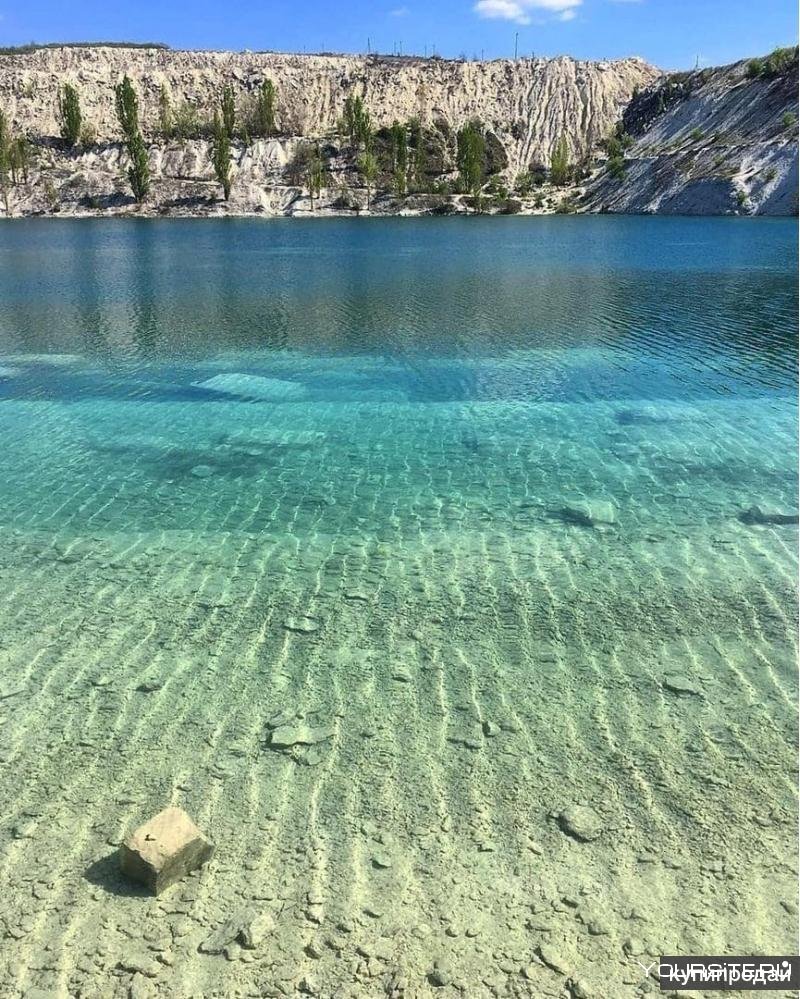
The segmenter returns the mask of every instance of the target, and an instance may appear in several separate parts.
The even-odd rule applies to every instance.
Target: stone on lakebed
[[[206,839],[188,815],[180,808],[170,806],[139,827],[125,839],[120,849],[120,860],[123,873],[133,879],[142,883],[157,895],[195,869],[203,865],[214,853],[213,844]]]
[[[589,501],[580,500],[563,506],[559,513],[563,521],[581,526],[592,527],[599,525],[610,525],[615,524],[617,519],[615,506],[612,502],[604,500],[595,500]]]

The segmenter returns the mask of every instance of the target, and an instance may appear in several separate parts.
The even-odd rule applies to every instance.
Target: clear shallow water
[[[166,995],[298,994],[304,975],[319,995],[377,995],[404,977],[407,995],[448,994],[427,977],[438,959],[468,995],[562,995],[566,979],[580,979],[589,995],[630,995],[642,978],[626,950],[659,953],[787,952],[796,946],[795,782],[796,526],[743,523],[750,506],[797,513],[796,225],[786,220],[565,218],[354,222],[22,222],[0,229],[0,430],[2,434],[0,700],[2,918],[15,946],[0,962],[3,985],[126,996],[132,972],[118,967],[123,954],[173,954],[154,979]],[[114,874],[113,846],[129,826],[172,802],[184,805],[219,845],[213,866],[158,904],[131,895]],[[203,936],[245,906],[274,913],[277,928],[264,948],[224,957],[197,954]],[[602,832],[585,844],[566,833],[555,816],[577,803],[596,811]],[[274,726],[290,721],[332,734],[285,751],[269,747]],[[584,502],[600,515],[592,527],[566,512]]]

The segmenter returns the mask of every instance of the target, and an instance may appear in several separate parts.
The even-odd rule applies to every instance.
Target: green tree
[[[216,178],[222,186],[225,201],[229,200],[231,185],[231,146],[230,137],[219,112],[215,112],[212,143],[212,161]]]
[[[11,133],[7,118],[4,112],[0,109],[0,193],[3,199],[6,214],[9,214],[9,175],[11,164]]]
[[[421,123],[419,117],[413,117],[408,124],[408,144],[410,149],[409,164],[409,183],[419,190],[423,187],[425,179],[425,167],[426,163],[424,139]]]
[[[395,190],[398,196],[406,195],[407,187],[408,159],[408,136],[406,127],[395,121],[390,129],[391,151],[391,165]]]
[[[367,210],[369,211],[371,207],[371,193],[377,177],[379,168],[377,159],[371,149],[368,147],[358,160],[358,167],[364,181],[367,193]]]
[[[31,148],[29,139],[25,135],[20,135],[11,140],[8,152],[8,160],[12,181],[16,185],[20,178],[27,184],[31,159]]]
[[[314,211],[314,198],[319,196],[325,183],[325,164],[318,145],[310,149],[306,159],[304,172],[305,176],[305,182],[308,189],[311,203],[311,210]]]
[[[350,140],[352,145],[357,149],[362,149],[365,153],[371,145],[372,137],[372,129],[370,113],[365,109],[361,96],[356,95],[346,97],[342,128],[343,132]]]
[[[227,134],[229,139],[233,137],[235,129],[236,119],[236,109],[235,100],[232,87],[229,85],[224,85],[221,102],[222,120],[222,124]]]
[[[566,185],[570,178],[571,169],[569,159],[569,149],[566,137],[563,133],[556,146],[551,158],[550,179],[551,183],[555,186],[562,186]]]
[[[68,148],[72,148],[78,143],[81,133],[82,117],[78,92],[72,84],[66,83],[59,92],[58,101],[58,113],[61,136]]]
[[[271,79],[265,79],[257,92],[251,127],[252,136],[267,137],[273,136],[277,133],[276,116],[277,92],[275,85]]]
[[[467,123],[457,132],[457,153],[456,160],[462,186],[465,192],[479,198],[485,175],[485,141],[479,122],[475,120]]]
[[[117,116],[121,127],[130,162],[128,177],[135,199],[140,203],[144,200],[149,190],[150,182],[150,175],[147,151],[141,133],[138,116],[138,98],[129,77],[125,75],[122,82],[115,87],[115,103]]]
[[[174,131],[174,120],[172,106],[169,92],[166,85],[162,84],[160,88],[158,105],[159,115],[159,130],[163,138],[167,140],[172,138]]]

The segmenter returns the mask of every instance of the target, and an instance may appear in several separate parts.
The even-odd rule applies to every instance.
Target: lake
[[[572,994],[615,999],[649,991],[642,969],[664,954],[793,953],[797,937],[797,229],[795,220],[599,217],[387,220],[13,221],[0,226],[0,534],[0,924],[12,945],[0,948],[0,994],[125,998],[133,980],[172,996],[536,996]],[[120,877],[115,850],[126,832],[171,803],[185,808],[218,849],[211,864],[155,901]],[[242,926],[267,913],[273,929],[259,946],[242,947]],[[228,920],[226,955],[197,951]]]

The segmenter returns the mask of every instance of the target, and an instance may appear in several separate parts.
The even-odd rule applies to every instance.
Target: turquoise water
[[[127,996],[130,948],[145,955],[165,995],[358,995],[562,995],[568,980],[605,999],[641,991],[640,954],[790,952],[796,947],[796,865],[797,227],[791,220],[603,218],[277,221],[17,221],[0,228],[0,518],[3,603],[0,609],[0,916],[16,945],[0,958],[0,992]],[[219,848],[209,868],[156,903],[139,896],[117,876],[113,850],[126,830],[172,802],[186,808]],[[242,909],[271,912],[276,928],[261,949],[198,954],[199,942]],[[598,835],[581,842],[562,812],[588,808]],[[291,747],[273,746],[271,733],[289,723],[306,731]]]

